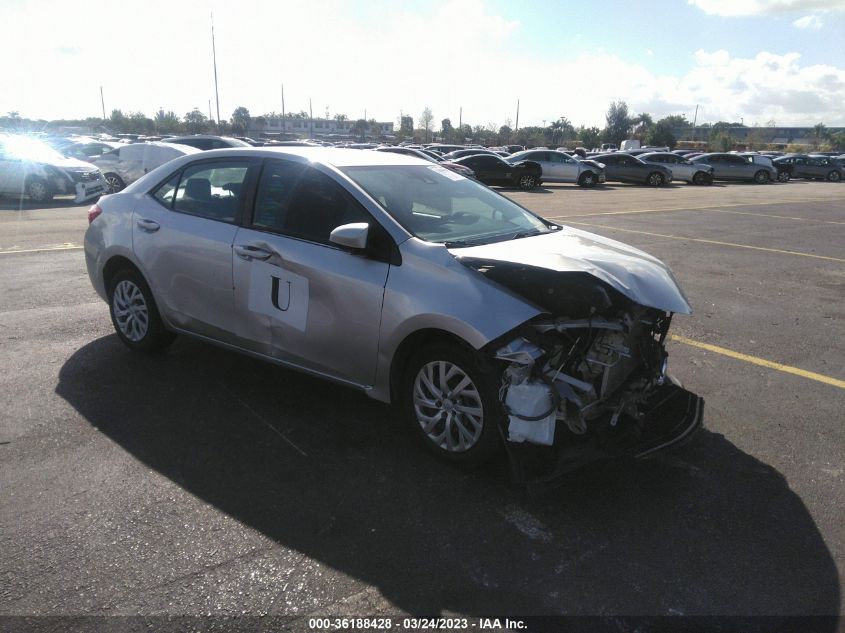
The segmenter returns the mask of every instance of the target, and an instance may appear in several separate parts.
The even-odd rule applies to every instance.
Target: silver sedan
[[[84,251],[91,283],[109,306],[116,334],[129,348],[143,353],[163,349],[180,333],[364,391],[377,400],[398,404],[422,444],[446,461],[472,467],[492,458],[505,446],[510,459],[529,467],[533,476],[549,477],[596,458],[614,455],[647,456],[685,441],[702,422],[703,401],[668,376],[664,343],[673,313],[690,314],[690,305],[668,267],[646,253],[612,240],[544,220],[483,185],[430,162],[396,154],[321,148],[261,148],[216,150],[176,159],[91,207]]]

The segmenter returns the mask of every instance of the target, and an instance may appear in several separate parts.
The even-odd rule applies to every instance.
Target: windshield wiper
[[[518,232],[513,235],[511,239],[519,239],[527,237],[536,235],[543,234],[551,231],[530,230],[532,231],[524,231]]]

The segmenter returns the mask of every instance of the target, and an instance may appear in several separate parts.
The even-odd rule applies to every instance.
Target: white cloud
[[[446,116],[455,124],[463,106],[463,122],[484,125],[516,119],[516,101],[520,99],[520,127],[565,116],[576,124],[604,126],[604,114],[611,100],[624,99],[632,111],[655,115],[686,114],[691,120],[696,104],[700,104],[699,121],[738,120],[804,125],[823,120],[829,126],[845,125],[845,70],[842,65],[802,65],[799,53],[737,58],[725,50],[697,51],[690,58],[689,71],[664,75],[615,54],[583,52],[570,57],[533,56],[514,42],[523,26],[494,14],[482,0],[441,0],[437,3],[374,4],[369,13],[356,13],[342,0],[300,3],[205,0],[205,5],[150,0],[145,11],[126,15],[112,5],[86,0],[70,4],[49,4],[52,20],[43,22],[44,7],[33,0],[0,10],[0,59],[22,60],[4,67],[4,86],[0,93],[0,114],[14,109],[31,118],[77,118],[100,115],[99,85],[104,85],[106,107],[152,114],[161,106],[182,116],[196,106],[207,113],[209,99],[215,107],[208,11],[214,9],[222,117],[228,117],[237,106],[246,106],[254,116],[281,109],[281,83],[285,84],[286,110],[307,110],[310,97],[315,115],[343,113],[351,118],[374,117],[381,121],[396,121],[401,111],[417,119],[425,106],[432,109],[437,127]],[[90,37],[86,21],[91,14],[98,15],[97,37]]]
[[[698,8],[710,15],[716,15],[726,17],[750,16],[783,13],[795,11],[817,11],[821,12],[828,11],[845,11],[845,0],[688,0],[689,4]]]
[[[818,16],[810,14],[797,19],[792,23],[796,28],[810,30],[818,30],[822,28],[823,22]]]

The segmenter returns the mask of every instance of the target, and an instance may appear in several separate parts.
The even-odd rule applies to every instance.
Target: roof
[[[338,167],[383,165],[419,165],[432,166],[429,161],[409,155],[374,150],[320,147],[270,146],[244,148],[227,148],[207,151],[202,153],[209,156],[233,156],[245,155],[259,157],[298,158]]]

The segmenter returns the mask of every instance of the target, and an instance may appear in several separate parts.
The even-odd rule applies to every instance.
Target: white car
[[[202,150],[190,146],[172,143],[159,142],[124,144],[92,161],[103,173],[109,193],[118,192],[150,171],[172,160],[186,155],[198,153]]]
[[[713,167],[705,163],[695,163],[679,155],[669,152],[653,152],[649,153],[641,154],[637,157],[644,162],[662,165],[669,169],[672,173],[673,180],[679,180],[698,185],[708,185],[712,184],[714,171]]]
[[[106,192],[106,184],[100,171],[90,163],[72,158],[66,158],[43,142],[25,136],[9,135],[0,135],[0,194],[26,195],[34,202],[47,202],[57,194],[71,194],[75,196],[75,202],[79,203],[98,197]]]

